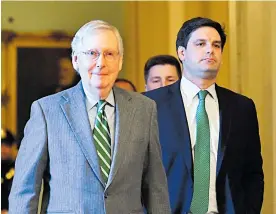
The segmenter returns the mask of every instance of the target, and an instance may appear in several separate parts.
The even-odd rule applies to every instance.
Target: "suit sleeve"
[[[32,104],[31,111],[31,116],[25,127],[24,132],[24,137],[21,144],[16,160],[15,169],[15,174],[9,199],[9,214],[20,214],[25,213],[32,214],[36,214],[38,209],[38,204],[42,181],[43,175],[48,161],[47,146],[47,136],[45,116],[40,105],[37,101]]]
[[[171,213],[170,209],[168,191],[167,180],[164,168],[162,162],[161,149],[159,141],[159,134],[157,122],[156,104],[153,101],[152,113],[150,118],[148,151],[147,151],[142,184],[143,184],[142,191],[143,202],[146,209],[148,213],[153,214],[166,214]]]
[[[256,109],[253,101],[251,99],[250,106],[248,109],[248,116],[247,120],[248,124],[247,131],[247,138],[248,136],[245,158],[246,156],[245,163],[244,185],[245,187],[245,196],[247,211],[247,213],[254,214],[260,213],[262,205],[263,200],[264,186],[264,176],[262,166],[263,161],[261,154],[261,145],[260,140],[258,123]]]

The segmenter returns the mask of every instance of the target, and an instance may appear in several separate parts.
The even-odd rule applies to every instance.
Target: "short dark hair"
[[[216,29],[220,36],[221,38],[222,51],[226,42],[226,36],[224,28],[221,24],[208,18],[196,17],[184,22],[177,35],[176,44],[176,51],[177,51],[179,46],[184,46],[182,47],[187,48],[187,45],[192,33],[199,28],[204,27],[211,27],[215,29]]]
[[[158,65],[164,65],[168,64],[176,67],[178,76],[180,79],[182,75],[181,67],[179,61],[174,56],[168,55],[157,55],[148,59],[146,63],[145,62],[144,71],[144,75],[145,81],[146,83],[149,75],[149,71],[153,66]]]
[[[122,82],[128,83],[130,85],[132,85],[130,86],[134,89],[132,90],[136,92],[137,90],[134,84],[129,80],[122,78],[117,78],[115,81],[115,83]]]

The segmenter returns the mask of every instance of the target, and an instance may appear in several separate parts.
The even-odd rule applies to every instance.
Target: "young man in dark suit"
[[[185,22],[178,32],[176,46],[178,56],[183,66],[183,75],[181,80],[169,86],[148,92],[145,95],[156,101],[158,110],[158,118],[160,134],[160,139],[163,155],[163,163],[165,167],[168,180],[171,207],[174,214],[194,213],[192,214],[219,213],[255,214],[260,213],[263,201],[264,181],[259,133],[256,109],[254,103],[251,99],[221,87],[216,84],[217,75],[221,64],[223,50],[226,40],[226,36],[223,28],[218,22],[205,18],[198,17]]]

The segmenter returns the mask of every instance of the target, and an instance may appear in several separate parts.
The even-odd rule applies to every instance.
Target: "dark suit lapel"
[[[61,107],[70,126],[76,138],[79,145],[89,164],[97,177],[101,182],[104,186],[104,184],[102,180],[99,166],[98,162],[98,158],[95,147],[93,141],[92,132],[87,112],[85,95],[83,90],[81,82],[72,89],[72,94],[67,93],[63,95],[64,99],[65,100],[61,103]]]
[[[222,162],[224,157],[226,146],[227,148],[227,143],[230,131],[231,125],[231,112],[228,107],[230,103],[224,89],[223,89],[216,85],[216,92],[218,97],[219,107],[220,124],[219,141],[218,149],[217,164],[217,176],[219,172],[220,171]]]
[[[193,167],[192,154],[191,145],[190,134],[187,119],[185,110],[182,97],[180,90],[180,81],[176,82],[178,83],[172,85],[172,86],[168,87],[168,95],[171,99],[172,100],[168,103],[171,113],[172,111],[173,117],[173,123],[176,125],[174,126],[177,130],[177,131],[181,144],[182,151],[184,152],[184,157],[186,166],[192,178],[193,178]]]
[[[118,170],[123,164],[126,157],[128,156],[127,151],[127,145],[125,144],[129,143],[129,141],[132,125],[131,125],[134,117],[135,111],[135,109],[131,101],[132,99],[127,92],[125,92],[122,90],[115,87],[113,88],[115,100],[115,134],[113,154],[110,173],[109,177],[106,188],[107,187],[109,186],[116,175],[116,174]]]

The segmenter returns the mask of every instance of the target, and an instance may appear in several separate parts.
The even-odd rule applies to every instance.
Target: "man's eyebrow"
[[[195,42],[205,42],[208,40],[204,39],[197,39],[193,42],[197,43]],[[219,44],[223,43],[219,40],[216,40],[211,43],[221,43]]]
[[[151,79],[157,78],[160,79],[160,76],[152,76]]]
[[[207,41],[204,39],[196,39],[195,42],[198,41]]]

